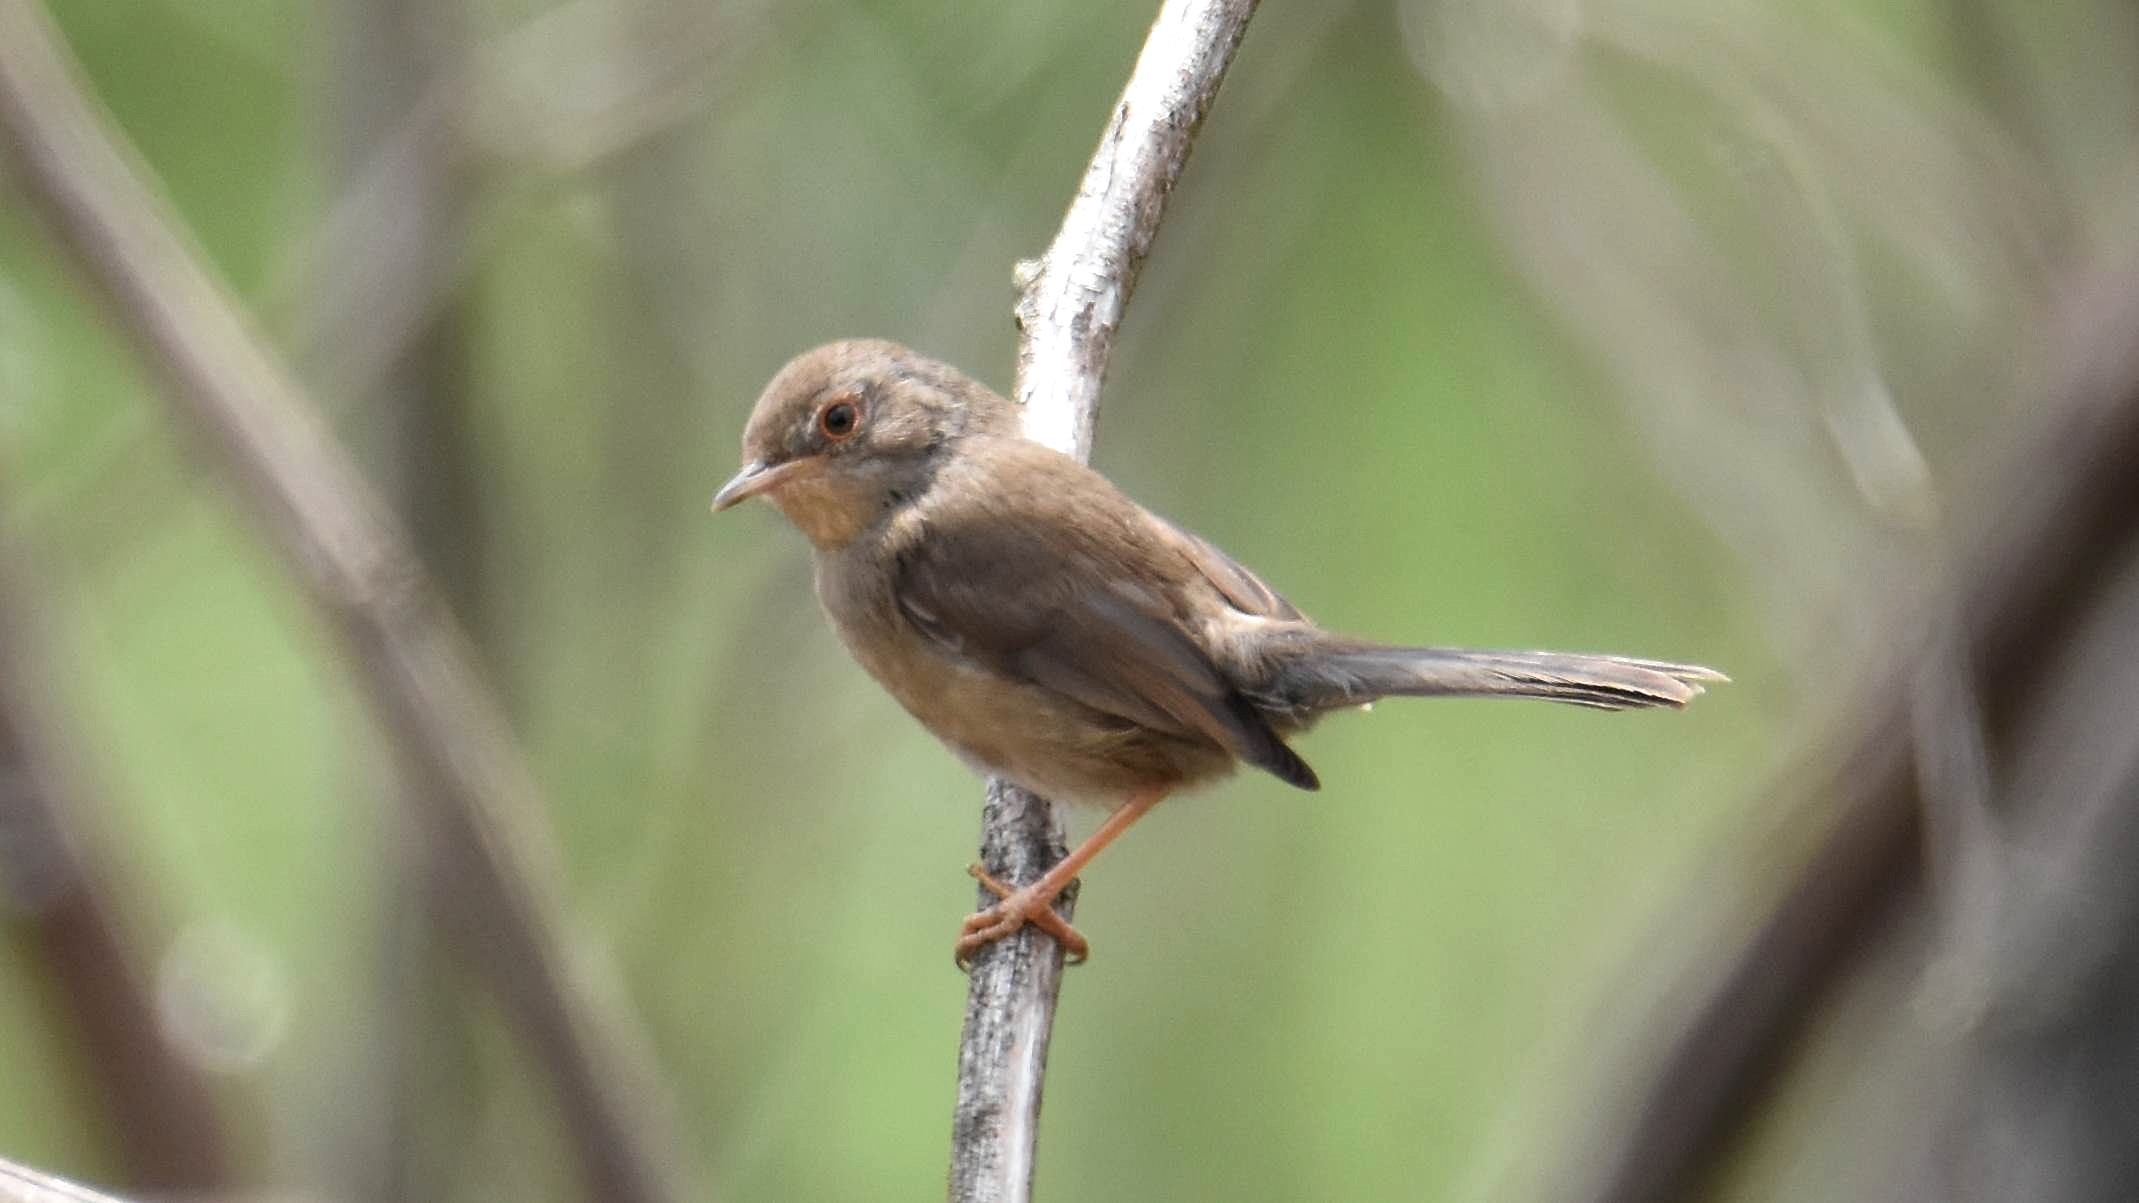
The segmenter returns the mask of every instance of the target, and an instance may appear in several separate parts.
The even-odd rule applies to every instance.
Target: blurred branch
[[[666,0],[567,0],[467,49],[458,67],[411,96],[374,83],[373,92],[401,100],[404,117],[308,231],[279,256],[254,308],[270,316],[301,305],[284,350],[306,379],[330,384],[322,411],[338,417],[344,410],[333,389],[359,394],[375,386],[438,319],[446,298],[465,284],[487,247],[474,229],[449,260],[429,264],[430,293],[393,293],[379,278],[405,243],[394,219],[411,162],[451,152],[466,166],[498,167],[491,177],[523,192],[555,188],[559,178],[603,171],[679,130],[726,94],[772,31],[770,0],[738,0],[718,5],[679,4]],[[120,560],[178,512],[172,502],[196,473],[188,466],[135,457],[155,428],[144,422],[111,429],[96,454],[130,469],[101,477],[94,493],[27,497],[37,527],[66,522],[70,554],[80,563]],[[799,7],[790,3],[779,10],[788,19]]]
[[[807,5],[775,5],[768,0],[734,0],[721,4],[676,3],[671,0],[565,0],[478,46],[472,60],[467,135],[479,149],[552,173],[585,173],[624,156],[700,113],[762,46],[775,10],[788,20],[807,13]]]
[[[30,0],[0,0],[0,137],[25,192],[35,199],[167,387],[168,398],[223,463],[237,492],[251,503],[343,647],[375,711],[418,774],[409,819],[443,865],[447,919],[462,924],[460,947],[477,961],[555,1080],[569,1138],[577,1141],[590,1193],[605,1200],[681,1199],[680,1170],[665,1146],[661,1091],[627,1046],[585,959],[566,942],[541,802],[476,674],[465,639],[441,608],[409,549],[347,459],[317,424],[309,404],[207,269],[126,148],[82,91],[44,12]]]
[[[1601,1136],[1605,1172],[1577,1197],[1612,1203],[1696,1199],[1785,1071],[1793,1049],[1868,942],[1923,883],[1926,757],[1912,712],[1921,694],[1916,666],[1897,662],[1840,725],[1847,739],[1806,756],[1799,780],[1827,764],[1840,766],[1810,792],[1782,786],[1771,806],[1832,805],[1840,814],[1823,842],[1685,1020],[1619,1131]],[[1972,680],[1992,761],[2005,764],[2064,647],[2131,546],[2139,511],[2139,275],[2081,298],[2067,310],[2088,328],[2064,348],[2060,392],[2038,407],[2019,407],[2033,422],[1995,486],[1979,491],[1973,536],[1961,547],[1949,595],[1932,598],[1938,610],[1957,611],[1964,670]]]
[[[116,1197],[96,1192],[68,1181],[45,1174],[16,1163],[0,1160],[0,1203],[127,1203]]]
[[[436,324],[484,251],[473,228],[444,244],[402,223],[406,214],[469,208],[454,187],[477,166],[506,168],[493,174],[508,191],[516,180],[607,171],[701,115],[767,35],[769,6],[764,0],[709,5],[653,0],[572,0],[547,7],[507,31],[446,51],[424,43],[457,36],[439,28],[456,20],[451,9],[411,4],[403,34],[388,29],[399,2],[383,8],[349,44],[371,59],[392,49],[437,60],[345,92],[354,116],[370,128],[326,217],[279,270],[275,291],[302,287],[306,309],[294,339],[297,362],[318,378],[363,394],[389,375]],[[395,288],[413,274],[425,277],[421,289]]]
[[[449,609],[472,639],[495,694],[511,699],[488,595],[488,535],[470,395],[468,219],[478,184],[461,137],[466,49],[465,4],[435,0],[342,0],[329,6],[337,36],[322,99],[338,198],[305,272],[297,363],[319,392],[355,409],[352,437]],[[450,1002],[465,989],[430,913],[444,898],[435,882],[451,863],[411,844],[402,830],[383,831],[371,894],[378,914],[362,1019],[342,1042],[336,1088],[345,1096],[327,1170],[338,1194],[386,1202],[446,1195],[447,1167],[467,1149],[483,1084],[473,1069],[471,1012]],[[423,772],[404,755],[384,755],[363,764],[360,788],[410,793],[403,805],[422,805]]]
[[[1018,397],[1031,436],[1082,459],[1089,455],[1105,369],[1121,319],[1193,141],[1256,7],[1255,0],[1165,0],[1056,238],[1039,261],[1020,264]],[[1030,926],[980,953],[972,972],[960,1054],[949,1194],[954,1203],[1010,1203],[1030,1196],[1046,1057],[1063,963],[1062,950]],[[1051,803],[999,779],[989,784],[981,841],[981,860],[999,879],[1020,884],[1032,881],[1067,853],[1060,822]]]
[[[56,1026],[73,1030],[129,1183],[158,1192],[216,1190],[230,1183],[229,1154],[212,1085],[166,1040],[138,948],[130,948],[120,913],[126,893],[115,886],[109,858],[98,853],[97,826],[70,769],[73,763],[49,698],[51,681],[37,653],[44,644],[16,587],[17,566],[8,550],[0,547],[0,905],[9,929],[52,982]]]
[[[1973,610],[1990,591],[2042,591],[2046,604],[2003,625],[2000,642],[1984,652],[1982,705],[1997,775],[1997,827],[1966,830],[1956,859],[1975,871],[1952,911],[1943,957],[1953,989],[1942,991],[1958,1073],[1927,1146],[1923,1172],[1939,1176],[1930,1193],[1946,1199],[2080,1203],[2129,1197],[2139,1149],[2129,1122],[2139,989],[2139,881],[2130,870],[2139,849],[2139,731],[2130,717],[2139,699],[2139,293],[2139,264],[2127,263],[2119,274],[2071,299],[2076,341],[2058,362],[2072,376],[2075,419],[2055,423],[2029,456],[2035,472],[2066,477],[2019,491],[2000,525],[2016,540],[2034,531],[2056,545],[2041,556],[1998,557],[1967,596]]]

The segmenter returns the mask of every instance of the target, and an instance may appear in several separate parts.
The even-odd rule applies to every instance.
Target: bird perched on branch
[[[1393,647],[1327,632],[1219,549],[1141,508],[1090,467],[1023,436],[1016,405],[958,371],[892,342],[854,339],[812,349],[783,366],[757,402],[743,437],[743,467],[712,499],[715,512],[760,495],[774,503],[813,545],[817,596],[852,655],[921,723],[971,765],[1052,798],[1110,805],[1112,813],[1089,838],[1037,881],[1013,890],[974,865],[971,871],[999,900],[966,919],[955,948],[959,961],[1030,922],[1049,932],[1078,960],[1087,942],[1051,908],[1055,898],[1099,851],[1169,793],[1211,782],[1244,762],[1309,791],[1319,778],[1286,741],[1325,713],[1392,696],[1514,696],[1613,710],[1685,704],[1723,676],[1705,667],[1614,656]]]

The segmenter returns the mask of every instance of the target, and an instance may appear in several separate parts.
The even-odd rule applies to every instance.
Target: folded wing
[[[1170,574],[1116,560],[1083,533],[995,515],[987,522],[937,524],[901,557],[893,589],[899,610],[916,629],[949,652],[1074,701],[1094,711],[1167,735],[1204,739],[1300,788],[1318,788],[1317,778],[1202,649],[1161,584]],[[1155,540],[1136,551],[1163,557],[1182,553]],[[1202,571],[1175,560],[1176,572]]]

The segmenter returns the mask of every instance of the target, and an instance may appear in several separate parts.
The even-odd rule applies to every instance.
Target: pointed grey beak
[[[768,492],[788,480],[808,461],[804,460],[792,460],[778,465],[768,465],[761,461],[753,462],[744,466],[738,474],[722,486],[712,499],[711,511],[718,513],[752,497]]]

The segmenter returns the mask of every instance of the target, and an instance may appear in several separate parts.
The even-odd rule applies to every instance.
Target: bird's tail
[[[1504,696],[1539,699],[1608,710],[1683,706],[1704,692],[1704,683],[1726,681],[1725,675],[1701,666],[1606,655],[1526,651],[1493,651],[1394,647],[1336,642],[1301,648],[1277,660],[1264,694],[1267,700],[1303,716],[1395,696]]]

